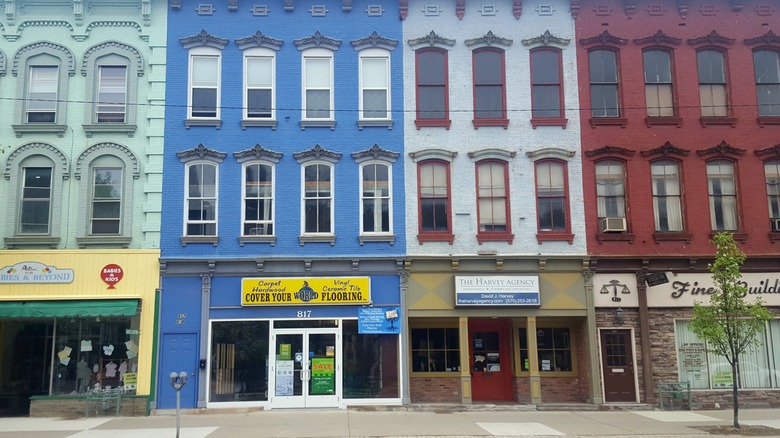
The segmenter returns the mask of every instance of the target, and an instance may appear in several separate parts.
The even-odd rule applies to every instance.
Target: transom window
[[[671,161],[660,161],[651,163],[653,199],[655,230],[663,232],[666,231],[674,232],[683,230],[680,179],[678,163]]]
[[[539,49],[531,51],[532,108],[532,116],[535,118],[563,118],[562,101],[561,52],[557,50]]]
[[[268,164],[252,163],[244,166],[244,198],[242,228],[242,236],[274,236],[274,184],[274,167]]]
[[[508,230],[508,219],[509,215],[507,163],[500,161],[486,161],[477,163],[477,186],[479,233],[500,232],[505,234]]]
[[[304,167],[304,233],[333,233],[332,227],[333,213],[332,209],[333,197],[333,188],[332,179],[333,167],[327,164],[309,164]]]
[[[122,201],[123,175],[122,168],[94,168],[92,174],[92,186],[90,216],[90,223],[89,227],[91,235],[117,235],[121,233],[120,223],[122,212]]]
[[[19,234],[46,234],[50,233],[50,221],[52,197],[52,177],[53,169],[50,167],[25,167],[23,170],[23,178],[20,223]]]
[[[448,83],[447,52],[440,49],[421,49],[416,51],[417,121],[445,120],[449,118],[448,109]]]
[[[26,98],[26,123],[55,123],[57,106],[59,77],[59,67],[55,66],[31,66],[29,72],[29,79],[28,90]]]
[[[375,163],[361,165],[361,185],[362,191],[361,195],[362,225],[361,229],[362,233],[389,233],[391,230],[391,197],[390,174],[390,166],[385,164]]]
[[[275,76],[274,57],[268,56],[245,56],[245,110],[244,119],[273,119],[275,114],[274,101],[274,82]]]
[[[724,62],[724,55],[721,51],[715,50],[702,50],[697,52],[698,76],[701,111],[702,117],[724,117],[728,115],[726,81]]]
[[[537,205],[538,215],[538,226],[539,231],[567,231],[567,207],[566,196],[567,192],[566,183],[566,168],[564,163],[553,161],[543,161],[536,164]]]
[[[217,195],[218,191],[217,166],[209,163],[194,163],[187,166],[187,180],[185,184],[186,190],[185,204],[187,213],[186,228],[186,236],[217,236]]]
[[[419,190],[420,233],[450,233],[450,188],[449,163],[435,160],[420,162],[418,166]]]
[[[333,109],[333,59],[332,52],[322,49],[311,49],[317,51],[303,57],[304,94],[303,99],[303,119],[316,119],[333,120],[334,116]],[[327,55],[321,53],[327,51]]]
[[[495,49],[478,49],[473,51],[474,97],[474,107],[475,119],[506,119],[505,92],[504,52]]]
[[[758,112],[759,116],[780,116],[780,52],[773,50],[756,50],[753,55],[755,74],[756,91],[758,100]]]
[[[613,160],[609,160],[596,163],[597,205],[598,214],[599,218],[616,217],[621,218],[625,218],[625,176],[623,163]]]
[[[361,119],[390,119],[390,71],[389,73],[390,60],[389,56],[384,50],[378,49],[368,49],[361,52],[360,63],[360,99]],[[382,51],[385,55],[381,56]]]
[[[96,119],[98,123],[126,123],[127,99],[127,66],[100,66],[98,72],[98,100],[96,106]]]
[[[669,117],[674,116],[673,83],[671,73],[671,55],[667,50],[654,49],[643,52],[646,101],[647,113],[648,117]]]
[[[591,113],[592,117],[619,117],[618,83],[617,64],[617,55],[613,50],[601,50],[589,51],[589,67],[591,106]]]
[[[221,56],[216,54],[208,55],[201,55],[197,54],[190,57],[190,92],[189,101],[190,117],[195,118],[219,118]],[[194,50],[214,52],[218,52],[218,49],[204,48]]]
[[[726,160],[716,160],[707,163],[707,172],[710,210],[711,226],[712,230],[718,231],[722,231],[726,230],[731,231],[739,229],[738,228],[736,189],[736,183],[734,163]]]

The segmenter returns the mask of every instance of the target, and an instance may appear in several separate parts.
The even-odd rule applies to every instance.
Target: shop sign
[[[538,276],[455,276],[456,305],[461,306],[540,306],[539,280]]]
[[[345,305],[370,304],[370,277],[321,277],[317,278],[242,278],[241,302],[243,306],[284,305]]]
[[[358,309],[358,330],[359,334],[399,334],[399,327],[400,307],[362,307]]]
[[[10,266],[3,267],[0,273],[0,284],[23,284],[46,283],[71,283],[74,279],[74,270],[65,268],[61,269],[53,266],[48,266],[39,262],[23,262]]]
[[[334,358],[312,358],[311,363],[311,395],[322,395],[335,394],[335,373]]]
[[[711,275],[707,274],[677,274],[671,273],[669,283],[647,288],[648,307],[692,307],[696,301],[708,306],[710,302],[709,297],[716,292]],[[756,297],[760,297],[765,305],[774,306],[780,305],[780,273],[744,273],[739,283],[747,289],[747,295],[744,299],[749,303],[755,302]]]
[[[110,264],[105,266],[101,270],[101,277],[104,282],[109,285],[107,289],[114,289],[117,283],[122,280],[123,276],[123,271],[120,265],[114,264]]]

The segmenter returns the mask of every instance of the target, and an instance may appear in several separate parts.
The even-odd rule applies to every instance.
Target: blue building
[[[181,395],[182,408],[223,406],[302,407],[345,407],[351,404],[400,404],[404,398],[402,362],[403,307],[401,289],[405,255],[402,54],[398,6],[383,2],[352,8],[352,1],[298,2],[277,0],[263,4],[169,2],[166,113],[161,246],[161,292],[157,408],[175,407],[175,391],[168,383],[171,372],[189,374]]]

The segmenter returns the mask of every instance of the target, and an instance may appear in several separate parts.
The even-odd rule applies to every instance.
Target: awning
[[[135,316],[138,311],[138,299],[126,299],[124,300],[69,300],[47,301],[22,301],[0,302],[0,318],[51,318],[56,317],[60,318],[69,317],[126,316]]]

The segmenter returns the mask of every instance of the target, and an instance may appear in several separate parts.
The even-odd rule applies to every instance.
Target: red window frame
[[[477,204],[477,225],[478,230],[477,239],[479,244],[488,241],[504,241],[511,244],[514,236],[511,229],[511,213],[509,193],[509,174],[508,163],[502,160],[488,159],[477,162],[475,166],[475,177]],[[485,231],[481,229],[481,214],[480,201],[485,198],[492,199],[501,198],[502,196],[504,200],[505,216],[506,221],[505,230],[491,231]],[[488,166],[498,165],[503,167],[503,171],[504,187],[503,194],[498,196],[481,196],[480,172],[479,171],[481,166]],[[490,190],[492,193],[493,187],[491,184]]]
[[[651,52],[657,52],[664,53],[668,56],[669,62],[669,80],[668,84],[671,89],[671,101],[672,111],[671,115],[666,114],[656,115],[650,115],[649,112],[653,108],[647,105],[647,100],[645,101],[646,119],[646,125],[672,125],[681,126],[682,120],[679,116],[678,99],[676,95],[677,91],[674,51],[670,48],[661,46],[647,47],[642,52],[642,66],[645,98],[647,99],[647,89],[648,85],[663,85],[668,83],[660,80],[649,80],[648,75],[648,65],[644,56]]]
[[[562,70],[562,51],[557,49],[549,48],[545,47],[532,50],[530,53],[531,79],[531,87],[532,115],[531,122],[533,127],[542,126],[560,126],[565,127],[567,123],[565,116],[563,79]],[[557,88],[558,92],[558,114],[554,116],[542,116],[535,114],[540,110],[536,107],[540,104],[534,100],[537,90],[552,88]],[[557,82],[547,82],[551,76],[545,75],[535,75],[535,64],[538,66],[541,62],[538,55],[547,53],[555,54],[557,77]],[[551,77],[555,78],[555,74]]]
[[[415,83],[416,115],[415,124],[418,130],[423,127],[444,127],[449,130],[451,123],[449,116],[449,95],[448,72],[448,51],[433,47],[420,49],[415,52]],[[443,86],[444,90],[444,106],[443,110],[444,114],[444,118],[420,118],[420,89],[427,86],[434,86],[439,87]],[[443,63],[442,67],[443,73],[443,84],[420,84],[420,57],[433,53],[443,56]]]
[[[500,126],[507,130],[509,122],[507,116],[506,93],[505,51],[499,49],[488,47],[476,49],[472,51],[472,69],[473,107],[474,113],[473,124],[476,129],[483,126]],[[501,86],[501,117],[478,117],[477,89],[481,86]],[[494,53],[500,55],[500,83],[478,83],[477,72],[477,64],[476,57],[485,53]]]
[[[551,159],[545,159],[534,162],[535,184],[535,195],[537,216],[536,220],[537,226],[537,241],[540,243],[546,241],[566,241],[572,245],[574,236],[571,230],[571,220],[569,196],[568,169],[567,162],[561,160]],[[540,209],[541,199],[552,199],[555,198],[563,198],[563,212],[565,225],[563,230],[547,230],[541,228],[540,219]],[[551,165],[560,166],[562,173],[563,194],[559,196],[550,195],[546,196],[541,195],[539,191],[540,185],[539,167],[543,165]]]
[[[417,171],[418,203],[418,239],[419,243],[428,242],[447,242],[451,245],[454,240],[452,224],[452,203],[451,194],[450,163],[445,160],[425,160],[418,163]],[[446,191],[446,196],[442,197],[446,200],[445,209],[445,215],[447,223],[446,230],[440,231],[423,230],[423,200],[428,199],[442,199],[441,196],[423,196],[422,177],[421,179],[422,169],[427,166],[432,166],[441,167],[445,173]]]

